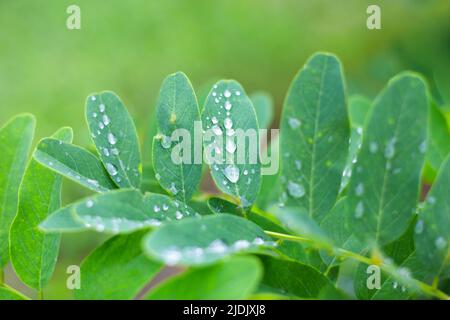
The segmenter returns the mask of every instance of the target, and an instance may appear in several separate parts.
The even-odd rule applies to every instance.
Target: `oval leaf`
[[[174,224],[168,224],[151,233],[144,241],[144,250],[152,257],[154,257],[164,262],[168,265],[198,265],[212,263],[232,254],[240,252],[251,252],[263,247],[268,247],[273,245],[271,238],[266,235],[263,230],[253,223],[245,219],[230,215],[224,214],[222,215],[207,216],[197,220],[189,220]]]
[[[183,73],[179,72],[167,77],[162,84],[156,109],[156,115],[158,123],[158,133],[153,142],[153,165],[161,186],[169,192],[176,198],[184,202],[188,201],[197,189],[199,185],[202,173],[202,143],[196,139],[201,137],[200,114],[194,91],[187,77]],[[198,138],[196,135],[195,127],[197,124]]]
[[[95,156],[83,148],[58,140],[49,138],[41,141],[38,146],[33,158],[41,164],[62,175],[96,192],[105,192],[117,188],[109,176],[100,160]]]
[[[111,92],[101,92],[103,93],[90,95],[87,100],[86,113],[86,117],[92,138],[97,148],[98,153],[106,169],[113,180],[118,186],[124,188],[130,187],[139,188],[141,181],[141,159],[138,139],[135,126],[133,121],[127,110],[118,96]]]
[[[258,124],[253,106],[250,100],[246,95],[241,85],[235,81],[219,81],[213,88],[207,98],[202,115],[203,128],[207,133],[204,138],[204,146],[208,161],[211,165],[211,174],[218,188],[222,191],[233,196],[237,197],[242,207],[246,208],[252,205],[258,194],[261,182],[261,167],[259,157],[259,139]]]
[[[349,125],[346,103],[344,82],[341,65],[338,59],[333,55],[320,53],[312,56],[293,81],[289,90],[284,107],[281,122],[281,174],[280,181],[283,189],[281,197],[282,204],[299,207],[305,210],[310,217],[320,222],[333,206],[338,194],[343,170],[348,151]]]

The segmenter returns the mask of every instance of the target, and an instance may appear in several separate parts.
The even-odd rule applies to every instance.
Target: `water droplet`
[[[240,96],[241,94],[241,92],[240,91],[236,91],[235,94],[236,96]]]
[[[214,115],[211,120],[213,124],[217,124],[218,122],[218,120]]]
[[[88,208],[92,208],[94,204],[95,203],[91,200],[88,200],[86,203],[86,207]]]
[[[155,176],[155,178],[159,181],[161,178],[160,174],[158,173],[156,173]]]
[[[92,96],[91,99],[92,101],[96,101],[96,97],[94,96]]]
[[[154,205],[153,210],[155,213],[160,211],[160,207],[158,205]]]
[[[233,125],[233,123],[231,119],[227,117],[224,121],[224,125],[226,129],[231,129]]]
[[[245,240],[240,240],[236,241],[233,245],[234,249],[239,250],[245,249],[249,247],[250,245],[249,241]]]
[[[104,125],[103,122],[99,122],[98,124],[100,129],[103,130],[104,129]]]
[[[230,110],[232,106],[232,104],[228,101],[226,101],[224,106],[226,110]]]
[[[438,249],[440,250],[445,249],[445,248],[447,245],[447,241],[441,236],[439,237],[435,240],[435,244]]]
[[[107,172],[112,176],[114,176],[118,174],[118,173],[117,169],[115,165],[110,163],[107,163],[106,166]]]
[[[355,194],[358,196],[362,196],[364,192],[364,185],[361,183],[359,183],[355,189]]]
[[[115,145],[117,142],[117,138],[113,135],[115,134],[109,133],[108,134],[108,141],[111,145]]]
[[[120,154],[118,153],[120,153],[118,149],[114,148],[110,150],[111,154],[116,155],[116,156]]]
[[[103,148],[103,154],[108,157],[110,154],[109,150],[107,148]]]
[[[225,90],[224,93],[223,93],[226,98],[229,98],[231,96],[231,92],[229,90]]]
[[[362,135],[363,131],[362,127],[357,127],[357,129],[356,130],[359,135]]]
[[[428,196],[427,198],[427,202],[432,205],[436,203],[436,198],[432,196]]]
[[[288,119],[289,126],[293,129],[294,129],[298,128],[301,124],[301,121],[296,118],[292,118],[292,117]]]
[[[107,126],[110,124],[110,120],[108,116],[105,114],[104,116],[103,114],[102,120],[103,118],[103,123],[106,127]]]
[[[183,214],[179,211],[176,211],[175,216],[177,220],[179,220],[183,218]]]
[[[388,141],[385,148],[385,152],[384,154],[387,159],[391,159],[394,157],[395,153],[395,148],[396,138],[394,137]]]
[[[220,136],[218,135],[222,135],[223,132],[222,131],[220,127],[216,125],[215,124],[212,128],[212,130],[214,134]]]
[[[302,164],[300,160],[295,160],[295,167],[298,169],[296,170],[301,170]]]
[[[419,148],[419,152],[421,153],[425,153],[427,148],[427,141],[424,141],[420,144]]]
[[[226,135],[229,136],[233,136],[235,133],[235,131],[232,127],[231,129],[227,129],[226,131]]]
[[[397,289],[398,285],[398,282],[393,282],[393,289]]]
[[[161,146],[165,149],[167,149],[171,147],[171,138],[167,136],[165,136],[165,135],[161,137]]]
[[[177,189],[175,184],[173,181],[170,186],[169,191],[174,195],[176,195],[178,193],[178,189]]]
[[[264,244],[264,240],[262,238],[258,237],[254,239],[253,243],[256,245],[262,245]]]
[[[415,229],[415,233],[417,234],[421,234],[423,232],[424,228],[424,222],[423,220],[419,220],[416,224]]]
[[[378,144],[375,142],[371,142],[369,146],[369,149],[371,153],[376,153],[378,150]]]
[[[231,140],[227,139],[226,144],[226,148],[227,152],[232,153],[234,153],[237,147],[236,147],[235,143]]]
[[[364,212],[364,205],[362,201],[359,201],[356,207],[355,212],[355,218],[361,218],[363,216]]]
[[[239,170],[236,166],[232,165],[228,165],[224,170],[224,173],[226,177],[231,183],[235,183],[239,180],[239,176],[240,176]]]
[[[167,265],[172,266],[178,263],[182,256],[180,252],[176,250],[166,250],[163,255],[163,259]]]
[[[289,195],[290,195],[295,198],[300,198],[304,196],[305,194],[305,190],[303,186],[294,182],[290,181],[289,181],[287,186]]]
[[[94,112],[92,115],[95,119],[97,117],[97,113]]]
[[[216,240],[215,240],[208,246],[207,251],[214,253],[223,253],[227,251],[227,247],[223,242],[222,240],[218,239]]]
[[[245,176],[248,175],[248,170],[245,169],[243,172],[243,173]]]
[[[104,104],[100,104],[99,106],[99,110],[101,113],[105,112],[106,107],[105,106]]]

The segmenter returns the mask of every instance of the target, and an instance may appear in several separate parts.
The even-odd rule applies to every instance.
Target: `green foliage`
[[[26,284],[40,292],[50,279],[57,261],[59,251],[60,239],[60,234],[47,234],[42,232],[38,227],[40,222],[46,218],[48,214],[58,209],[61,205],[61,193],[62,177],[54,172],[48,170],[43,166],[32,159],[27,168],[20,187],[19,194],[19,202],[18,211],[10,230],[10,244],[11,262],[18,277]],[[53,137],[68,143],[72,142],[72,129],[68,128],[62,128],[53,135]]]
[[[2,155],[0,159],[0,193],[1,197],[0,208],[0,270],[9,260],[9,230],[17,211],[18,201],[18,193],[19,187],[25,168],[28,154],[34,134],[35,120],[33,116],[27,115],[21,115],[14,118],[0,129],[0,145],[2,148]]]
[[[341,64],[335,55],[319,53],[311,57],[295,78],[288,93],[281,119],[281,173],[263,177],[259,155],[260,141],[246,140],[242,163],[236,163],[236,141],[216,145],[220,137],[236,137],[236,130],[256,130],[269,127],[273,118],[272,103],[268,95],[259,93],[248,97],[240,84],[233,80],[216,81],[200,108],[188,78],[182,73],[171,74],[163,83],[144,146],[143,166],[135,125],[124,105],[114,93],[106,92],[89,96],[87,103],[87,122],[99,157],[71,143],[71,130],[63,129],[54,136],[40,141],[22,180],[34,126],[31,116],[18,117],[0,130],[0,139],[7,153],[0,161],[0,188],[5,195],[0,212],[3,265],[9,257],[3,254],[12,218],[16,215],[9,235],[11,259],[15,272],[24,283],[42,293],[52,274],[56,262],[61,233],[95,232],[110,238],[86,257],[81,266],[81,288],[74,292],[78,299],[238,299],[258,298],[289,299],[396,299],[429,298],[449,299],[446,279],[449,274],[449,202],[450,161],[444,113],[430,104],[426,82],[413,73],[403,73],[394,77],[372,103],[362,96],[352,96],[347,104],[345,83]],[[212,178],[202,184],[202,163],[173,162],[173,153],[184,139],[170,138],[178,128],[192,135],[199,128],[205,134],[211,128],[214,134],[196,146],[192,143],[178,155],[193,159],[198,152],[211,155],[224,154],[229,161],[208,163]],[[61,208],[61,177],[75,181],[94,193]],[[438,174],[425,201],[419,203],[419,191],[426,176],[422,171],[426,161]],[[380,288],[367,286],[371,267],[380,268]],[[0,283],[0,299],[27,298]],[[208,181],[215,184],[220,194],[213,194],[200,190],[200,184],[208,186]],[[351,280],[354,291],[342,284]],[[203,127],[195,128],[194,122],[200,119]],[[351,273],[354,279],[339,280]],[[156,276],[176,272],[170,276]]]

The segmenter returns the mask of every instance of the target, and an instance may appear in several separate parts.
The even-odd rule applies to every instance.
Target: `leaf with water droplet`
[[[62,176],[48,169],[33,159],[28,165],[19,192],[19,204],[17,214],[11,227],[10,234],[10,246],[11,262],[15,272],[22,281],[29,286],[37,290],[41,290],[49,281],[54,270],[59,251],[60,239],[60,235],[56,234],[46,234],[38,229],[38,225],[52,212],[58,209],[61,205],[61,194]],[[69,143],[72,141],[73,131],[69,128],[62,128],[51,137]]]
[[[80,147],[51,138],[47,138],[40,142],[34,155],[34,159],[48,168],[96,192],[105,192],[117,188],[111,179],[101,161],[94,155],[88,151]]]
[[[239,217],[227,214],[219,215],[205,216],[198,220],[190,219],[174,224],[168,224],[152,232],[144,241],[144,249],[150,257],[153,257],[169,265],[196,265],[209,264],[217,261],[236,253],[257,252],[274,245],[271,238],[266,235],[262,229],[252,222]]]
[[[288,197],[285,205],[298,207],[306,210],[307,214],[318,222],[330,211],[336,201],[340,186],[342,174],[348,152],[349,126],[345,95],[345,88],[341,64],[337,58],[330,54],[319,53],[311,57],[293,81],[286,98],[281,120],[281,135],[280,139],[281,153],[281,175],[289,178],[294,194]],[[288,181],[280,181],[283,193],[288,189]],[[301,171],[297,169],[296,161],[300,161],[302,165]],[[293,183],[298,184],[298,188]]]
[[[81,265],[82,285],[80,289],[75,291],[75,298],[85,300],[103,300],[108,299],[117,300],[134,299],[145,286],[162,268],[161,264],[149,259],[143,254],[141,246],[142,238],[149,231],[143,230],[126,235],[120,235],[113,237],[97,248],[83,261]]]
[[[251,206],[257,197],[261,182],[260,172],[261,168],[259,157],[259,139],[258,124],[255,111],[251,101],[245,93],[241,85],[235,81],[222,81],[216,83],[207,98],[202,115],[203,130],[209,130],[212,124],[211,120],[214,116],[217,120],[217,124],[226,135],[216,143],[221,145],[216,145],[216,158],[211,165],[211,174],[218,188],[225,193],[236,197],[244,208]],[[212,141],[204,141],[204,147],[207,151],[215,142]],[[223,111],[227,102],[232,105],[228,115]],[[245,139],[244,134],[238,134],[248,132],[253,137]],[[243,171],[248,171],[248,175],[244,176]],[[228,98],[224,93],[229,93]],[[217,155],[222,156],[219,160]],[[229,131],[234,133],[228,135]]]
[[[450,252],[450,222],[449,218],[450,198],[450,190],[449,186],[450,178],[450,155],[443,163],[436,179],[427,197],[428,201],[425,201],[424,208],[419,212],[418,223],[422,223],[422,227],[415,234],[415,241],[418,255],[420,259],[428,269],[432,275],[437,276],[445,264]],[[429,201],[430,198],[435,200]]]
[[[134,123],[126,108],[117,95],[111,92],[106,91],[98,94],[94,94],[88,97],[86,105],[86,116],[87,122],[99,155],[105,167],[115,168],[114,174],[111,175],[112,179],[119,187],[124,188],[132,187],[139,188],[141,181],[141,158],[138,139]],[[102,117],[107,116],[109,121],[107,126],[101,129],[97,118],[93,117],[93,113],[100,113]],[[116,149],[118,152],[111,153],[110,149]],[[105,155],[104,149],[110,151]]]
[[[0,269],[2,269],[9,259],[9,231],[15,215],[17,211],[18,201],[18,193],[20,184],[25,170],[27,158],[33,138],[35,125],[35,118],[27,114],[23,114],[15,117],[0,128],[0,145],[2,149],[2,154],[0,158],[0,193],[2,196],[0,203]]]
[[[148,193],[142,195],[139,191],[132,189],[122,189],[124,190],[113,191],[89,198],[85,202],[78,205],[72,210],[72,214],[75,220],[84,224],[85,228],[99,232],[112,234],[127,233],[142,229],[159,226],[163,223],[197,216],[196,212],[188,206],[169,197],[164,195]]]
[[[159,134],[154,138],[153,145],[153,165],[155,170],[160,176],[159,182],[164,189],[178,199],[186,203],[197,190],[201,179],[202,171],[202,147],[201,143],[195,135],[195,124],[199,125],[200,117],[198,106],[194,91],[187,77],[183,73],[179,72],[167,77],[163,83],[160,91],[156,109],[156,115],[158,123],[158,130]],[[202,128],[198,126],[199,132]],[[176,141],[171,140],[176,137]]]
[[[381,246],[394,240],[404,233],[412,216],[417,202],[421,173],[424,162],[424,154],[419,151],[419,147],[426,139],[427,133],[428,95],[425,83],[419,76],[411,73],[403,73],[390,80],[387,86],[374,101],[364,132],[363,144],[358,156],[358,163],[352,175],[348,189],[347,202],[349,213],[347,217],[348,223],[352,228],[355,235],[366,244],[377,244]],[[359,196],[356,191],[361,182],[364,186],[364,196]],[[378,147],[373,149],[374,143]]]
[[[230,259],[210,266],[191,269],[181,275],[169,279],[153,289],[146,298],[153,300],[171,300],[173,299],[210,300],[245,299],[256,290],[263,272],[260,262],[255,257],[234,257]]]

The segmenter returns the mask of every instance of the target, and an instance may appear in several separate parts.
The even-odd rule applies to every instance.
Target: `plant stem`
[[[369,258],[353,252],[340,248],[334,248],[333,253],[336,257],[343,258],[347,258],[355,260],[368,265],[375,264],[373,260]],[[431,296],[444,300],[450,300],[450,296],[436,288],[418,280],[414,279],[415,284],[425,293]],[[314,240],[299,236],[295,236],[286,234],[269,231],[265,231],[266,234],[275,238],[293,241],[304,243],[315,243]],[[379,267],[389,274],[393,273],[386,265],[381,263]]]

